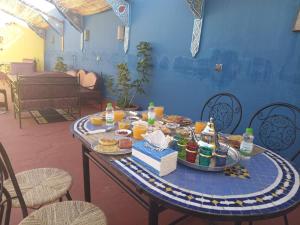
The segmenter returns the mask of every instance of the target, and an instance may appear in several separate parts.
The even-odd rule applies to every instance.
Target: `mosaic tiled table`
[[[158,177],[135,162],[127,155],[122,157],[116,158],[109,157],[98,154],[90,150],[91,145],[100,137],[96,135],[86,135],[87,121],[87,116],[75,122],[71,132],[83,143],[83,160],[85,196],[87,201],[91,200],[90,195],[88,162],[91,160],[122,187],[139,202],[149,210],[149,219],[148,224],[158,224],[158,216],[161,208],[174,208],[190,214],[211,219],[222,220],[230,220],[235,221],[237,225],[242,221],[250,221],[280,216],[295,208],[300,203],[299,175],[293,166],[287,161],[278,155],[268,150],[254,156],[250,160],[246,160],[239,162],[243,173],[231,174],[203,172],[178,164],[177,170],[166,176],[162,177]],[[114,175],[113,171],[117,171],[122,176],[127,178],[150,198],[150,203],[145,203],[136,192],[132,191]]]

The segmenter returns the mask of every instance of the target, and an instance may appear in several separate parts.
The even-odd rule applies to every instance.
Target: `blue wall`
[[[123,43],[116,40],[117,26],[121,23],[111,10],[103,13],[83,18],[86,27],[90,32],[90,40],[85,43],[85,52],[80,52],[80,34],[66,22],[65,43],[65,51],[61,54],[57,35],[54,43],[51,43],[52,36],[56,34],[51,30],[47,32],[46,49],[46,66],[48,70],[53,68],[56,56],[63,55],[66,63],[77,68],[81,68],[111,74],[117,74],[115,65],[124,61],[129,63],[132,73],[135,73],[136,57],[136,45],[141,41],[148,41],[152,43],[155,68],[153,72],[153,78],[147,89],[147,96],[140,96],[136,102],[144,106],[152,99],[158,105],[164,105],[168,113],[185,114],[194,119],[198,119],[202,107],[206,99],[213,94],[224,91],[232,93],[238,97],[243,105],[244,113],[239,132],[245,129],[251,113],[266,104],[276,101],[283,101],[300,106],[300,33],[294,33],[292,30],[300,4],[300,0],[211,0],[207,0],[200,53],[194,60],[189,52],[193,23],[193,16],[185,0],[132,0],[132,22],[129,54],[123,55]],[[218,73],[213,70],[216,63],[223,63],[223,71]],[[76,55],[77,61],[73,64],[72,55]],[[96,58],[99,54],[101,61],[97,64]]]

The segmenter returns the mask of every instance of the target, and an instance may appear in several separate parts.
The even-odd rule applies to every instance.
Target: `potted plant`
[[[151,52],[152,48],[150,42],[140,42],[137,46],[137,54],[138,60],[136,68],[137,72],[137,77],[134,81],[131,78],[127,63],[122,63],[117,65],[118,74],[116,82],[112,76],[106,77],[106,85],[108,89],[111,94],[116,95],[117,99],[117,107],[122,109],[129,110],[137,110],[138,106],[134,105],[134,101],[135,97],[139,94],[145,94],[144,88],[145,84],[149,83],[152,70],[152,61]]]
[[[59,72],[66,72],[67,70],[67,66],[64,62],[64,61],[63,57],[57,57],[56,62],[54,69],[54,71]]]

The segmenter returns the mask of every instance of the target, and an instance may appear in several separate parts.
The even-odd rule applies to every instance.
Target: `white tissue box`
[[[170,173],[175,170],[176,170],[177,164],[177,156],[178,152],[168,148],[162,151],[158,151],[146,146],[145,145],[145,141],[140,141],[142,142],[138,142],[134,143],[132,150],[132,159],[138,163],[142,166],[159,176],[164,176]]]

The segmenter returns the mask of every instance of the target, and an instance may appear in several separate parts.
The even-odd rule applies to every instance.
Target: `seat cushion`
[[[29,215],[29,216],[22,221],[19,225],[38,225],[36,224],[43,225],[106,225],[106,218],[103,212],[97,207],[90,203],[79,201],[63,201],[65,202],[60,202],[45,206]]]
[[[71,175],[67,172],[63,170],[55,168],[40,168],[36,169],[30,170],[15,174],[22,193],[24,199],[27,207],[33,208],[37,208],[45,204],[53,202],[65,195],[70,188],[72,184],[72,179]],[[12,197],[15,197],[16,195],[14,187],[10,179],[4,181],[4,186]],[[13,207],[20,207],[20,204],[17,198],[12,201]]]

